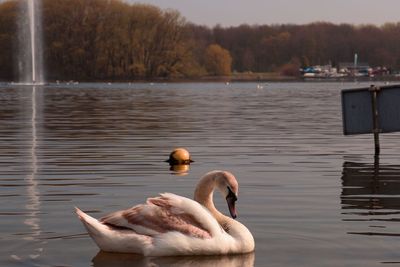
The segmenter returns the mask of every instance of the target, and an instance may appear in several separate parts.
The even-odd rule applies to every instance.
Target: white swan
[[[147,199],[146,204],[138,205],[126,210],[117,211],[97,220],[76,208],[76,213],[86,228],[89,234],[101,250],[109,252],[132,253],[142,254],[146,256],[200,255],[214,255],[252,252],[255,246],[253,237],[248,229],[242,224],[220,213],[213,204],[213,192],[215,188],[219,189],[227,201],[231,217],[236,218],[235,202],[238,192],[238,184],[235,177],[227,171],[212,171],[203,176],[197,185],[194,195],[195,201],[184,197],[169,193],[164,193],[157,197]]]

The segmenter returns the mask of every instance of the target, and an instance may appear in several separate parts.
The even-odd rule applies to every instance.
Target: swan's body
[[[76,209],[77,214],[93,239],[102,250],[110,252],[135,253],[151,256],[194,255],[212,255],[250,252],[254,250],[254,239],[248,229],[240,223],[220,213],[213,204],[213,192],[215,188],[219,188],[226,198],[232,217],[237,217],[234,205],[237,196],[238,186],[236,179],[231,173],[222,171],[214,171],[205,175],[200,181],[196,188],[195,195],[195,201],[184,197],[169,193],[162,194],[158,197],[147,199],[146,204],[137,205],[129,209],[115,212],[108,215],[99,220],[93,218],[80,210]]]

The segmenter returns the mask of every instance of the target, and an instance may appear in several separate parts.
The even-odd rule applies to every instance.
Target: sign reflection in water
[[[358,229],[355,231],[347,232],[350,234],[400,236],[400,232],[395,224],[390,224],[387,222],[396,222],[400,221],[400,165],[380,165],[378,158],[373,164],[350,162],[344,162],[343,167],[342,184],[341,203],[344,217],[343,221],[358,222],[358,227],[365,225],[359,222],[366,222],[365,229]]]

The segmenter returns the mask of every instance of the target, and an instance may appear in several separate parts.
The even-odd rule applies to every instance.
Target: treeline
[[[209,27],[191,24],[175,10],[162,10],[157,7],[143,4],[128,4],[118,0],[42,0],[43,35],[44,41],[44,62],[47,80],[125,80],[180,77],[189,78],[211,75],[230,75],[232,71],[241,72],[275,72],[283,71],[287,74],[297,74],[298,68],[302,66],[353,61],[354,52],[358,54],[360,61],[367,62],[372,66],[384,66],[394,69],[400,69],[400,24],[386,24],[380,27],[371,25],[354,26],[347,24],[314,23],[306,25],[243,25],[236,27]],[[17,55],[16,43],[17,21],[19,15],[18,0],[13,0],[0,4],[0,80],[18,80],[16,69]]]
[[[307,66],[331,64],[335,66],[342,62],[352,62],[356,52],[360,62],[368,63],[372,66],[385,66],[395,69],[400,69],[400,23],[388,23],[380,27],[372,25],[364,25],[356,26],[348,24],[335,25],[331,23],[318,22],[305,25],[289,25],[255,26],[243,25],[236,27],[223,28],[218,26],[210,30],[198,26],[194,27],[195,38],[204,39],[210,38],[208,42],[214,42],[229,50],[233,59],[233,69],[240,72],[247,71],[259,72],[278,71],[289,65]]]

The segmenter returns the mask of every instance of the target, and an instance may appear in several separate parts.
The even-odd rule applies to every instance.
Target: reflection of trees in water
[[[342,182],[341,204],[345,217],[344,221],[361,222],[379,222],[384,223],[400,221],[400,217],[396,218],[398,214],[400,215],[400,165],[380,165],[377,159],[374,164],[348,162],[344,162],[343,167]],[[381,232],[355,232],[352,234],[385,235],[400,235],[395,233],[385,233]],[[382,229],[388,228],[384,225],[378,226],[369,226],[373,228]]]
[[[141,267],[154,267],[158,266],[169,267],[206,267],[210,266],[231,267],[254,267],[254,253],[233,255],[211,256],[190,256],[168,257],[144,257],[140,255],[128,254],[122,254],[108,253],[100,251],[92,260],[94,267],[107,267],[105,266],[124,267],[132,266]]]
[[[75,90],[59,89],[52,91],[46,93],[46,101],[44,104],[44,114],[46,122],[45,129],[50,130],[45,133],[52,134],[67,135],[71,137],[83,138],[87,137],[95,139],[98,132],[101,138],[114,136],[115,134],[128,135],[133,135],[138,132],[147,131],[151,131],[152,135],[165,136],[169,131],[183,128],[187,129],[186,121],[190,122],[190,117],[181,109],[186,110],[188,103],[182,96],[160,92],[156,92],[152,90],[138,89],[113,89],[112,87],[100,89],[83,88],[85,90]]]

